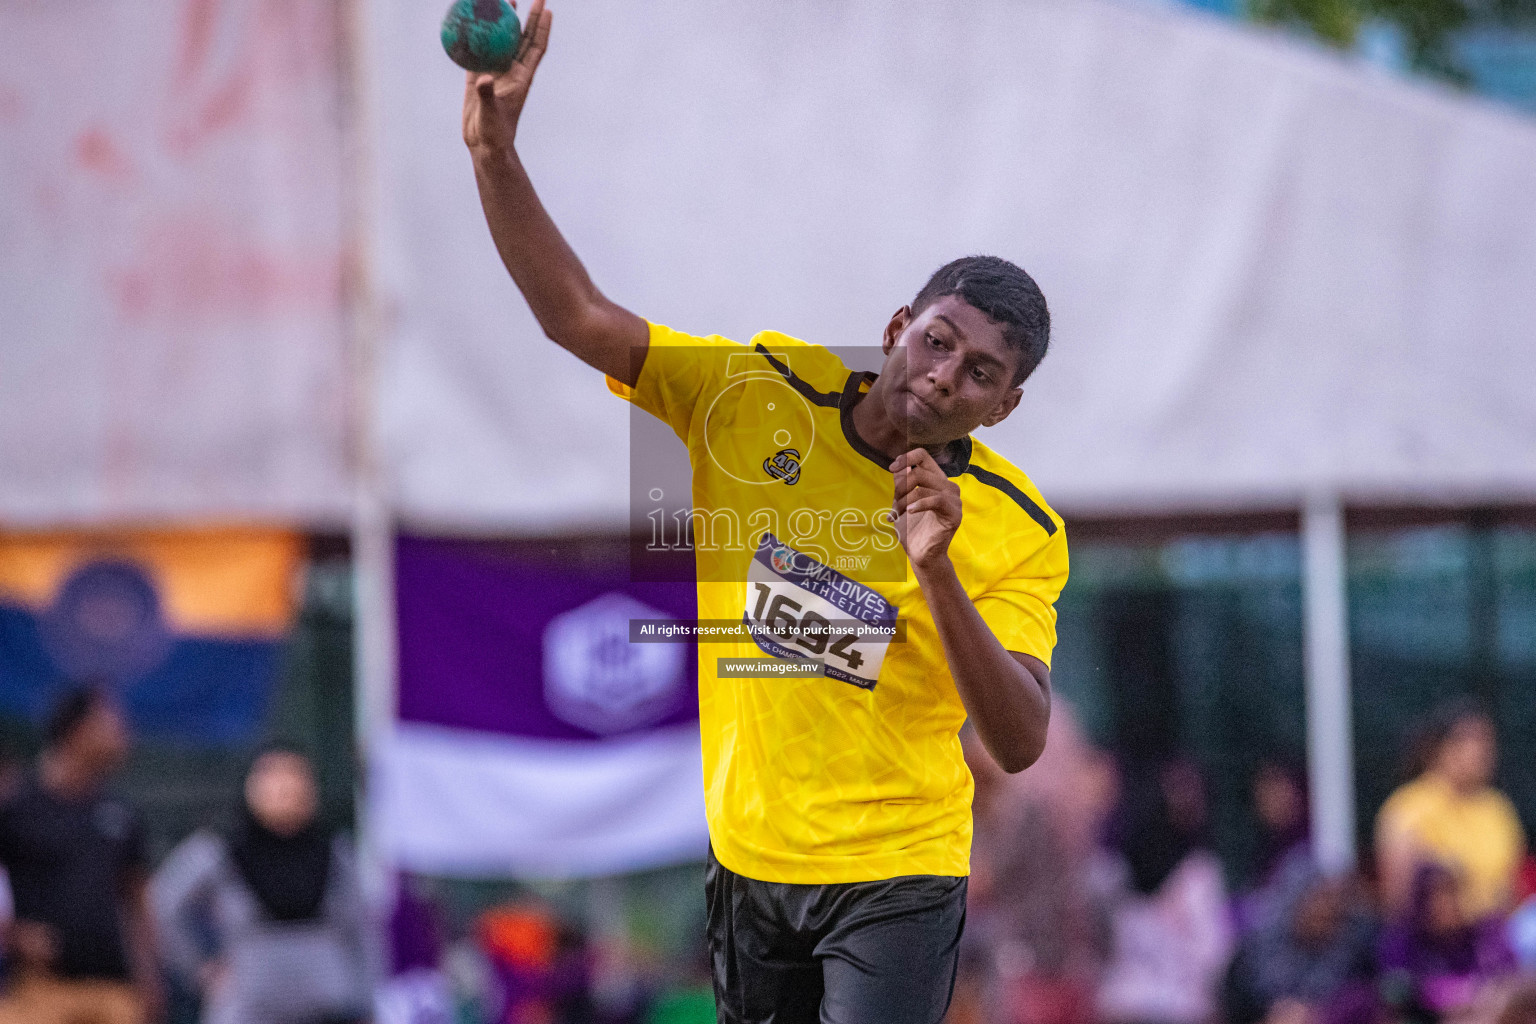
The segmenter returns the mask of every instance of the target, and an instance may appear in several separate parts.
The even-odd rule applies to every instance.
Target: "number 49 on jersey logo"
[[[800,478],[801,460],[800,452],[793,448],[785,448],[763,461],[763,468],[770,477],[790,485],[796,484]]]

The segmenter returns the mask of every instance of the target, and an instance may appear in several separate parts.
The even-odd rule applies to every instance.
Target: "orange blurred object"
[[[482,945],[488,953],[515,967],[541,969],[549,967],[553,964],[557,941],[557,928],[550,916],[534,908],[514,906],[491,909],[484,913],[479,920],[478,929]]]

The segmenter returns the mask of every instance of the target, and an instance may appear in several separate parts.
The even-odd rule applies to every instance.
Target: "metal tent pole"
[[[351,532],[354,599],[354,733],[360,773],[357,795],[358,845],[365,888],[375,907],[382,907],[391,894],[394,869],[370,812],[369,783],[374,761],[394,727],[396,696],[396,648],[394,586],[394,528],[378,411],[380,346],[383,325],[375,266],[378,183],[375,161],[378,119],[369,4],[366,0],[346,0],[342,7],[347,104],[344,137],[348,217],[346,250],[348,261],[354,486]]]
[[[1355,865],[1354,772],[1346,577],[1346,541],[1343,508],[1336,493],[1324,493],[1308,497],[1302,515],[1303,592],[1308,762],[1314,855],[1325,870],[1349,869]]]

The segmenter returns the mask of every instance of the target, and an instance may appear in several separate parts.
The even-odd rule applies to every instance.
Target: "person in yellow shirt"
[[[1007,772],[1020,772],[1041,755],[1049,717],[1056,602],[1068,572],[1064,526],[1026,475],[970,435],[1009,416],[1048,345],[1049,313],[1029,274],[1000,257],[966,257],[942,267],[879,331],[881,372],[852,370],[837,352],[771,331],[744,345],[719,337],[695,337],[642,319],[602,296],[543,208],[514,147],[517,122],[549,37],[551,14],[535,0],[514,66],[500,75],[468,75],[462,123],[488,225],[503,262],[548,337],[606,375],[610,390],[667,424],[687,446],[692,480],[691,547],[697,578],[700,715],[710,850],[705,891],[718,1019],[735,1024],[938,1024],[953,989],[969,869],[972,782],[957,733],[968,719],[989,756]],[[660,518],[652,544],[667,545]]]
[[[1375,834],[1384,898],[1392,909],[1405,907],[1417,872],[1426,864],[1438,864],[1450,870],[1458,880],[1464,918],[1471,924],[1511,910],[1516,876],[1527,846],[1522,826],[1509,799],[1492,785],[1497,758],[1496,734],[1491,719],[1473,704],[1458,702],[1438,710],[1426,724],[1417,750],[1418,775],[1391,795],[1379,812]]]

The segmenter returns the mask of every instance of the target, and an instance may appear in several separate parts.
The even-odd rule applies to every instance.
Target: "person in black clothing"
[[[1327,874],[1305,858],[1292,858],[1280,868],[1280,876],[1274,879],[1272,897],[1262,908],[1260,918],[1243,938],[1223,984],[1222,999],[1226,1024],[1251,1024],[1319,1020],[1335,1024],[1370,1024],[1378,1018],[1374,981],[1377,926],[1355,877],[1345,874]]]
[[[68,693],[51,716],[37,770],[0,807],[0,862],[9,874],[15,917],[4,938],[13,972],[0,1006],[0,1024],[75,1024],[145,1024],[158,1018],[163,1005],[145,896],[148,876],[141,823],[130,806],[104,792],[107,783],[120,767],[128,753],[129,733],[119,708],[101,689],[83,688]]]

